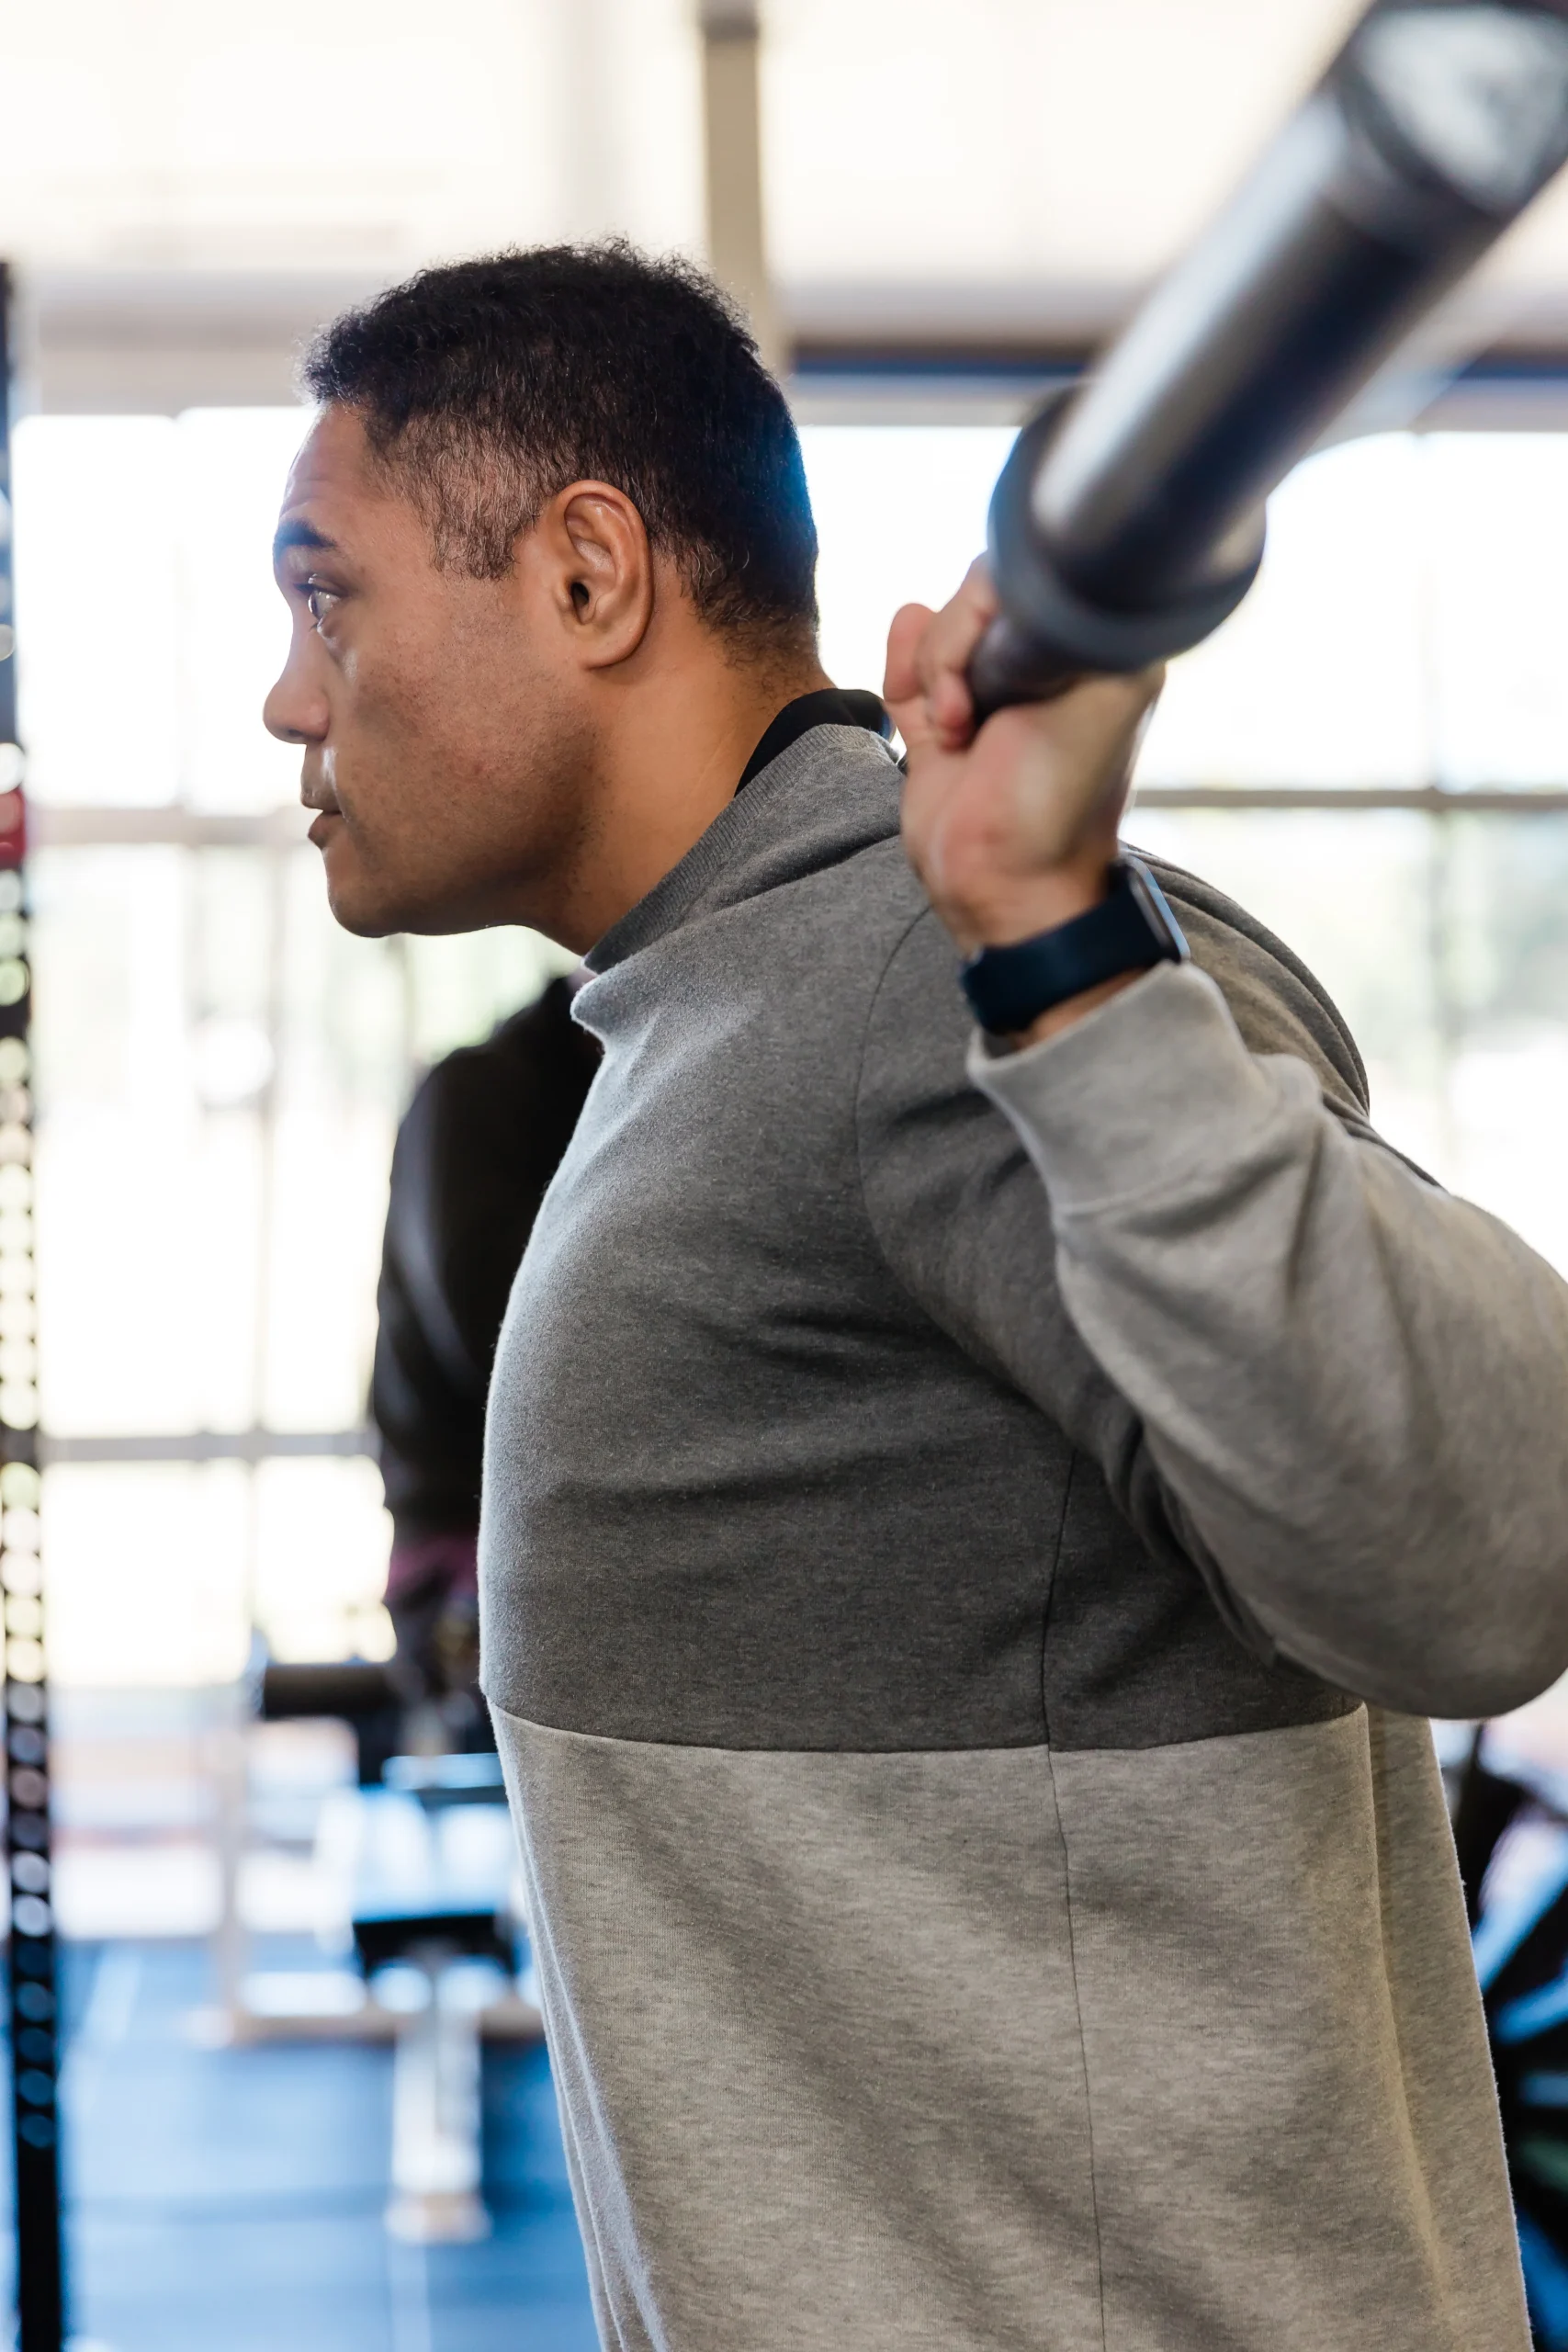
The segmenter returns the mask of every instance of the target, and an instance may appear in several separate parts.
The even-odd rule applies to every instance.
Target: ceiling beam
[[[756,0],[697,0],[702,40],[706,230],[709,264],[716,279],[748,315],[763,361],[776,375],[785,373],[788,359],[768,269],[760,116],[760,54],[761,36]]]

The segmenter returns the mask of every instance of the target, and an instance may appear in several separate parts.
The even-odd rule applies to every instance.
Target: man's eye
[[[319,627],[334,607],[339,599],[338,593],[318,582],[310,582],[305,585],[304,599],[313,623]]]

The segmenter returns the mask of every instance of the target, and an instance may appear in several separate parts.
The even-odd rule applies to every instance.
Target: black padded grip
[[[1048,701],[1086,673],[1050,644],[1030,637],[1004,616],[991,625],[972,656],[967,676],[977,724],[1002,707]]]
[[[991,502],[990,560],[1004,616],[978,648],[970,673],[980,711],[1051,695],[1085,670],[1131,672],[1185,650],[1220,624],[1249,587],[1260,557],[1262,503],[1423,319],[1487,250],[1568,159],[1568,24],[1562,0],[1468,0],[1461,10],[1435,0],[1378,0],[1229,205],[1146,302],[1079,394],[1054,397],[1021,436]]]

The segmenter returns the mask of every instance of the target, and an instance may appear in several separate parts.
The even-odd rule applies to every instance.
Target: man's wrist
[[[964,955],[971,956],[987,948],[1009,946],[1070,922],[1105,900],[1111,886],[1113,859],[1105,855],[998,885],[985,893],[939,903],[938,912]]]
[[[991,1036],[1038,1044],[1087,1014],[1161,961],[1181,961],[1190,951],[1153,873],[1138,858],[1123,856],[1110,869],[1105,888],[1093,904],[1021,938],[977,947],[964,961],[960,981],[976,1020]]]

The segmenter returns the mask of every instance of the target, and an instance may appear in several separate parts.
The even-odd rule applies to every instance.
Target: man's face
[[[436,568],[426,522],[373,463],[362,425],[351,411],[329,406],[315,423],[292,468],[282,505],[274,564],[294,623],[288,659],[264,708],[270,732],[302,748],[301,800],[319,812],[309,833],[322,854],[332,912],[349,931],[376,937],[396,930],[441,933],[530,918],[545,877],[581,823],[588,742],[554,628],[525,562],[497,582]]]

